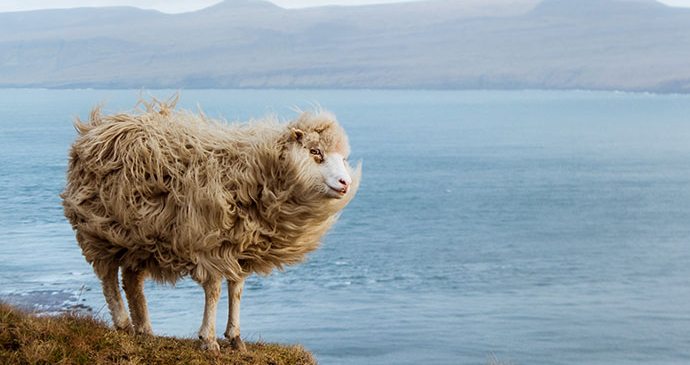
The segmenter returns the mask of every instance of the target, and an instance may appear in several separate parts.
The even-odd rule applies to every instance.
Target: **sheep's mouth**
[[[337,198],[341,198],[345,196],[347,193],[348,188],[334,188],[329,185],[329,187],[328,185],[330,191],[328,192],[330,196]]]

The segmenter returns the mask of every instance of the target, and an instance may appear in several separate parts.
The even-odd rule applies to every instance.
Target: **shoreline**
[[[25,292],[13,292],[0,294],[0,303],[6,303],[22,311],[44,315],[57,315],[67,312],[92,313],[95,309],[83,303],[87,300],[81,297],[81,292],[85,290],[91,290],[82,288],[80,291],[75,293],[63,289],[49,290],[32,290]]]
[[[421,86],[399,87],[365,87],[310,86],[306,87],[297,86],[251,87],[178,86],[172,85],[160,85],[148,86],[143,83],[141,85],[103,86],[70,85],[58,86],[34,85],[0,85],[0,90],[30,90],[53,91],[124,91],[129,90],[142,91],[200,91],[204,90],[221,91],[254,91],[258,92],[275,91],[293,91],[298,92],[321,91],[327,91],[331,92],[344,91],[415,92],[423,91],[428,92],[543,92],[603,93],[673,96],[690,96],[690,90],[685,91],[675,90],[609,88],[549,88],[529,87],[499,88],[445,87],[427,87]]]

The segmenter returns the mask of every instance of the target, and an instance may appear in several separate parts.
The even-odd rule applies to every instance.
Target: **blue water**
[[[303,91],[187,90],[182,92],[181,107],[194,110],[199,103],[208,116],[237,121],[274,113],[287,118],[295,117],[292,106],[307,107],[314,102],[333,110],[350,135],[353,160],[363,160],[363,181],[357,196],[319,249],[306,263],[265,278],[253,276],[248,280],[242,304],[242,332],[246,339],[303,344],[324,364],[483,364],[491,353],[514,364],[647,363],[690,363],[690,96],[573,91]],[[84,261],[67,221],[63,218],[58,194],[64,183],[67,149],[75,135],[70,119],[75,115],[87,116],[91,106],[105,100],[107,111],[126,110],[136,103],[137,90],[0,90],[0,294],[20,296],[33,291],[69,293],[107,318],[99,283]],[[173,288],[148,283],[146,289],[155,333],[194,337],[203,311],[203,291],[187,279]],[[226,318],[227,296],[222,294],[217,333],[221,336]],[[163,99],[174,91],[157,89],[151,93]]]

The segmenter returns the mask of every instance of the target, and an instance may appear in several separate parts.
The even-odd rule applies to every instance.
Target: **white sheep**
[[[361,168],[351,169],[346,162],[349,152],[348,137],[332,115],[324,111],[306,112],[288,124],[263,120],[242,124],[225,124],[185,111],[175,111],[176,98],[172,101],[141,102],[146,108],[137,112],[102,115],[99,107],[92,110],[88,123],[75,120],[78,137],[71,147],[66,187],[61,195],[65,214],[74,229],[83,254],[101,280],[106,301],[116,328],[128,330],[132,325],[137,333],[152,334],[143,288],[146,276],[163,283],[172,283],[189,274],[205,290],[205,309],[199,335],[203,349],[218,350],[215,333],[216,310],[223,278],[227,279],[229,294],[229,316],[225,334],[234,349],[244,350],[245,346],[240,337],[239,318],[240,299],[245,278],[252,273],[268,275],[273,269],[303,261],[306,254],[316,249],[322,237],[354,195],[359,183]],[[118,272],[120,268],[132,321],[128,318],[119,289]]]

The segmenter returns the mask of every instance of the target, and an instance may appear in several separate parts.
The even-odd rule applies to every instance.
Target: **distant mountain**
[[[382,5],[285,9],[261,0],[228,0],[203,10],[175,15],[127,7],[89,8],[0,13],[0,87],[46,87],[57,88],[84,87],[261,88],[425,88],[452,89],[485,88],[609,89],[666,92],[690,92],[690,10],[668,7],[652,0],[483,0],[462,1],[442,0]]]

